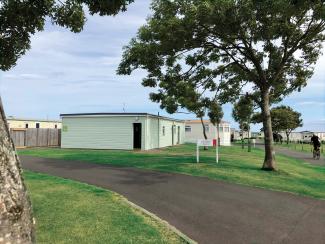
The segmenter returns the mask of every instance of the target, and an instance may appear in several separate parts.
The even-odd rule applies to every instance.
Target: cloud
[[[297,103],[297,105],[306,106],[311,106],[309,105],[316,106],[325,106],[325,102],[311,101],[303,101],[305,102],[301,102]]]
[[[325,132],[325,119],[318,119],[320,120],[315,120],[305,121],[303,125],[298,131],[309,130],[316,132]]]

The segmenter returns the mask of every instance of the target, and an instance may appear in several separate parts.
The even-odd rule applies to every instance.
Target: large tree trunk
[[[4,112],[2,103],[0,97],[0,243],[30,243],[34,242],[34,230],[30,200],[27,194],[25,185],[21,175],[22,172],[19,160],[12,141],[10,137],[9,131]]]
[[[203,129],[203,134],[206,141],[208,139],[206,134],[206,130],[203,119],[201,116],[200,118]],[[208,146],[207,148],[205,145],[204,150],[208,150]]]
[[[276,170],[276,164],[274,154],[273,141],[273,137],[272,126],[270,108],[269,97],[269,93],[270,92],[266,91],[262,93],[262,106],[261,110],[262,110],[263,123],[264,133],[265,153],[265,157],[264,162],[262,168],[264,170]]]

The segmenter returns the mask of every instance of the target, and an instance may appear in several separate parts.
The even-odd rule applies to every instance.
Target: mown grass
[[[213,179],[282,191],[293,192],[291,193],[325,199],[325,167],[312,165],[299,160],[279,155],[276,156],[278,172],[268,172],[260,170],[261,168],[264,156],[264,151],[256,148],[252,148],[252,152],[247,152],[247,147],[243,150],[240,146],[224,147],[220,147],[220,163],[216,165],[214,156],[216,152],[212,149],[207,151],[201,150],[200,164],[195,163],[195,145],[191,144],[186,144],[180,146],[145,152],[137,151],[103,150],[52,149],[31,149],[18,151],[22,155],[29,155],[33,156],[55,158],[69,160],[77,160],[95,163],[142,168],[167,172],[181,173],[190,175],[207,177]]]
[[[183,243],[180,238],[161,223],[147,216],[131,207],[122,197],[115,193],[96,187],[56,177],[30,172],[25,172],[24,175],[31,198],[33,207],[34,215],[36,219],[36,233],[37,243],[116,243]]]

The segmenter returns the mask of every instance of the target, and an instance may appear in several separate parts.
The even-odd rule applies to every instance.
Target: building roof
[[[197,123],[201,123],[201,120],[185,120],[186,123],[196,124]],[[221,120],[221,124],[231,124],[229,122]],[[203,120],[203,123],[211,123],[211,121],[209,120]]]
[[[6,118],[8,122],[9,120],[13,121],[11,120],[18,121],[27,121],[42,122],[49,122],[60,123],[63,121],[57,120],[42,119],[26,118],[18,118],[11,116],[9,116]]]
[[[130,116],[135,117],[133,116],[146,117],[146,116],[150,117],[162,119],[173,121],[182,122],[184,122],[184,120],[181,120],[167,117],[161,116],[156,115],[148,113],[72,113],[70,114],[60,114],[61,117],[90,117],[111,116]]]

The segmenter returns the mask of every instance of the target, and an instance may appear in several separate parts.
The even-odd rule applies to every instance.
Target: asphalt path
[[[280,145],[275,145],[274,148],[276,155],[279,154],[285,155],[287,156],[301,160],[302,160],[311,164],[321,166],[325,166],[325,159],[323,155],[321,153],[320,158],[321,159],[313,159],[313,155],[312,152],[309,153],[301,151],[285,148]],[[259,143],[255,146],[264,150],[264,145],[263,143]],[[307,147],[311,147],[310,145],[306,144],[303,146]]]
[[[199,243],[288,243],[296,243],[321,244],[325,243],[325,201],[304,197],[297,196],[293,194],[273,191],[223,182],[199,177],[195,177],[179,174],[163,173],[133,168],[124,168],[92,163],[41,158],[26,156],[20,156],[23,168],[34,171],[71,179],[109,189],[123,195],[131,201],[162,218]]]

